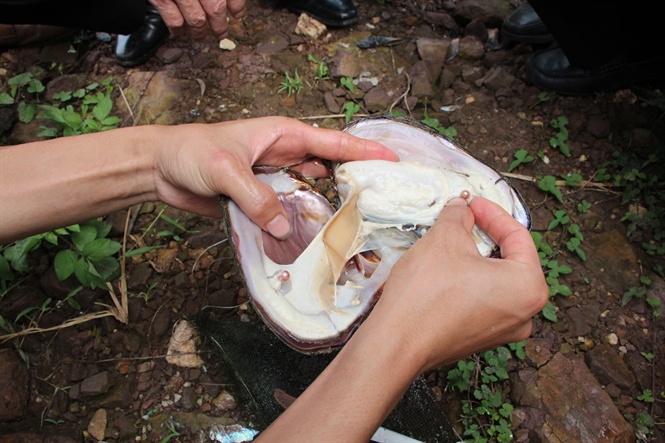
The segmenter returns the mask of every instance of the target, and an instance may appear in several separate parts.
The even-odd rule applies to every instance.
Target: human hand
[[[276,237],[283,238],[289,234],[290,228],[285,210],[273,190],[255,177],[251,169],[253,165],[285,166],[320,157],[331,160],[344,161],[375,159],[397,160],[396,154],[376,142],[360,139],[340,131],[312,127],[299,121],[283,117],[268,117],[226,122],[217,124],[165,127],[162,131],[173,131],[164,137],[156,162],[156,192],[159,199],[175,207],[213,217],[220,217],[218,194],[224,194],[231,198],[256,224]],[[326,172],[324,167],[309,163],[303,173],[313,175]]]
[[[221,40],[227,36],[229,27],[227,18],[229,16],[235,19],[241,19],[245,14],[245,0],[149,0],[160,14],[165,23],[173,35],[183,35],[189,32],[193,39],[203,39],[209,31],[217,38]]]
[[[413,362],[418,362],[414,375],[442,364],[454,362],[470,354],[527,338],[531,332],[533,315],[539,312],[548,300],[548,291],[535,246],[528,230],[497,205],[483,198],[474,198],[468,207],[465,200],[460,198],[452,200],[442,212],[438,221],[402,258],[393,269],[381,298],[359,332],[366,326],[375,329],[375,333],[389,334],[385,340],[402,340],[404,347],[414,354]],[[473,221],[500,246],[502,259],[481,257],[471,236]]]

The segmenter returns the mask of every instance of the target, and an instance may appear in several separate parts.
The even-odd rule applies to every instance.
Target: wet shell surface
[[[293,229],[292,235],[284,241],[276,240],[252,223],[232,201],[224,202],[227,234],[231,238],[244,281],[253,304],[264,321],[283,341],[301,352],[325,352],[346,342],[377,300],[393,265],[422,235],[434,222],[447,202],[457,196],[481,196],[497,202],[527,228],[530,224],[529,212],[519,195],[500,174],[436,131],[412,120],[382,115],[359,120],[345,127],[345,132],[384,144],[399,155],[400,162],[364,161],[343,163],[334,167],[334,177],[340,201],[338,210],[299,174],[286,169],[264,167],[255,169],[256,176],[273,188],[287,210]],[[474,239],[481,255],[490,256],[497,246],[480,229],[474,228]]]

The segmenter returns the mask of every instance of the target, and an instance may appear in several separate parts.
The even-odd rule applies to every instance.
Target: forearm
[[[156,142],[168,128],[145,126],[4,147],[0,147],[0,245],[37,233],[79,222],[109,213],[137,203],[154,199],[154,162]]]
[[[373,319],[371,315],[333,361],[302,395],[261,435],[258,441],[321,442],[367,442],[398,402],[422,368],[418,358],[413,355],[411,344],[402,341],[404,335],[388,333],[389,328],[382,325],[372,325]]]

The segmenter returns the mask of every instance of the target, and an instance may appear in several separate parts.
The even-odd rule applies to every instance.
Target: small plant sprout
[[[425,112],[424,117],[421,122],[430,127],[438,131],[450,139],[454,139],[457,135],[457,130],[451,126],[447,128],[443,127],[438,119],[428,116],[427,112]]]
[[[347,102],[344,106],[345,115],[345,119],[346,123],[350,122],[354,115],[360,110],[360,106],[357,103],[353,102]]]
[[[561,203],[563,203],[563,196],[560,189],[557,187],[556,180],[554,176],[549,175],[542,177],[537,177],[538,183],[538,187],[542,190],[551,194]]]
[[[308,54],[307,60],[316,64],[315,73],[315,80],[318,81],[326,80],[330,79],[328,66],[322,61],[320,61],[315,57],[311,54]]]
[[[570,218],[566,212],[565,210],[555,210],[554,213],[555,218],[551,221],[547,229],[547,230],[551,230],[561,225],[562,226],[568,224],[570,220]]]
[[[297,68],[294,71],[294,75],[292,78],[287,70],[285,73],[285,77],[278,89],[278,92],[286,91],[289,98],[292,94],[296,95],[301,92],[303,85],[303,81],[298,73]]]
[[[341,85],[345,87],[347,89],[352,93],[353,93],[355,87],[353,83],[353,78],[351,77],[342,77],[340,80]]]
[[[514,153],[515,160],[511,163],[509,167],[508,172],[510,172],[522,164],[529,163],[534,161],[534,157],[528,153],[525,149],[520,149]]]
[[[587,214],[588,212],[591,207],[591,203],[583,199],[577,206],[577,209],[580,214]]]
[[[559,116],[550,122],[551,127],[559,131],[550,139],[550,146],[557,148],[567,157],[571,156],[569,147],[566,142],[567,142],[569,135],[567,127],[568,121],[567,117],[563,116]]]

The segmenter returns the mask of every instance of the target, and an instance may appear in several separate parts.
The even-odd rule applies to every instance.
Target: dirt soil
[[[656,317],[646,298],[664,300],[664,279],[652,270],[663,263],[662,255],[649,255],[641,244],[659,245],[653,231],[639,229],[628,239],[627,212],[646,218],[649,201],[622,202],[625,189],[604,178],[605,185],[561,186],[562,202],[540,189],[534,177],[579,175],[591,181],[604,166],[617,158],[645,160],[652,153],[662,158],[665,131],[660,84],[635,85],[629,89],[586,97],[547,95],[526,81],[523,62],[535,48],[524,44],[501,45],[495,31],[510,9],[486,15],[486,9],[456,10],[452,1],[357,1],[360,21],[348,29],[330,29],[317,40],[293,33],[298,17],[270,1],[248,1],[248,17],[232,26],[230,38],[238,46],[230,51],[220,50],[216,40],[193,41],[185,37],[171,38],[147,64],[129,71],[114,64],[112,44],[82,32],[74,54],[68,53],[69,43],[42,48],[7,50],[0,55],[0,92],[6,91],[6,78],[41,67],[43,83],[53,82],[46,94],[113,77],[115,113],[124,124],[213,122],[271,115],[305,118],[308,123],[340,129],[344,122],[342,105],[352,99],[362,106],[357,114],[394,109],[421,121],[426,116],[458,131],[455,141],[501,172],[507,172],[517,150],[524,149],[536,159],[513,170],[513,182],[533,212],[533,230],[544,235],[559,261],[573,270],[560,278],[573,295],[552,297],[557,322],[537,316],[533,336],[553,354],[582,355],[609,342],[636,381],[627,387],[610,386],[608,393],[623,416],[647,413],[655,420],[653,441],[664,440],[665,349],[662,317]],[[227,373],[206,361],[202,367],[183,368],[163,359],[175,324],[213,305],[213,316],[240,316],[247,321],[255,317],[239,278],[219,222],[168,208],[165,213],[186,228],[184,232],[157,216],[163,206],[148,203],[131,211],[128,242],[143,235],[142,246],[159,245],[163,248],[127,260],[128,324],[109,316],[65,328],[8,340],[0,345],[3,358],[17,360],[27,371],[17,367],[1,381],[17,392],[29,386],[24,398],[15,399],[19,415],[0,423],[0,441],[97,441],[90,433],[106,441],[176,441],[202,441],[198,429],[206,429],[211,417],[246,424],[251,421],[242,404],[236,405]],[[57,248],[47,244],[30,257],[31,273],[0,301],[0,314],[10,321],[27,308],[42,305],[46,299],[61,300],[78,285],[74,280],[58,281],[52,263]],[[76,296],[80,312],[62,302],[39,318],[39,328],[49,328],[84,314],[102,311],[111,301],[107,291],[85,289]],[[450,47],[442,72],[428,87],[421,74],[428,69],[418,49],[418,39],[445,40]],[[556,210],[564,209],[584,234],[585,263],[565,246],[568,236],[560,227],[547,231]],[[3,145],[37,139],[38,126],[16,122],[16,106],[3,106]],[[458,423],[460,399],[452,393],[442,367],[426,376],[452,422]],[[354,50],[356,41],[373,35],[398,37],[402,40],[389,47],[376,47],[346,58],[338,50]],[[549,124],[556,116],[568,117],[570,158],[549,144],[558,131]],[[530,420],[513,420],[518,441],[544,441]],[[120,91],[135,92],[136,102],[170,100],[168,110],[126,105]],[[299,94],[279,91],[285,72],[296,73],[306,80]],[[647,294],[622,306],[621,298],[632,287],[641,287],[639,275],[652,279]],[[127,212],[110,215],[114,238],[122,242]],[[340,75],[365,76],[352,95],[340,85]],[[330,80],[316,80],[317,63],[307,59],[310,54],[330,67]],[[139,88],[141,77],[161,82],[156,90]],[[511,375],[534,363],[528,360],[511,363]],[[188,426],[169,429],[168,417],[176,415]],[[19,331],[30,326],[26,316],[13,326]],[[638,399],[647,389],[653,392],[654,402]],[[591,204],[586,214],[577,209],[583,200]],[[504,395],[508,401],[511,386],[507,383]],[[379,81],[373,92],[372,76]]]

